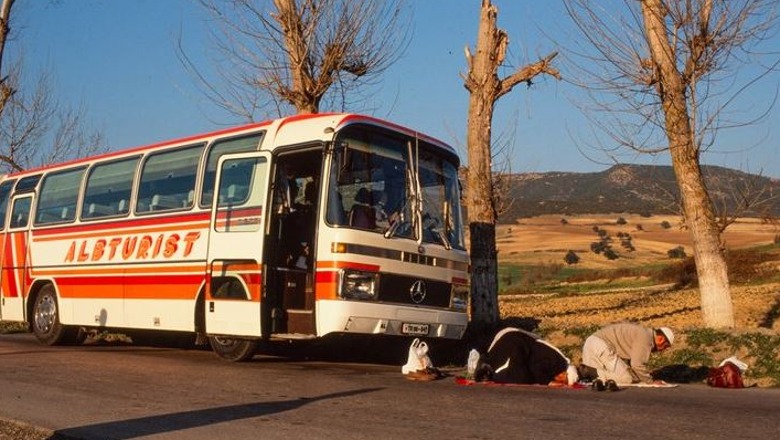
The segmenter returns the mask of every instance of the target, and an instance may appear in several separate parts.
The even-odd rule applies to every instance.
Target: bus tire
[[[244,339],[239,339],[216,336],[209,336],[208,338],[212,349],[219,357],[227,361],[234,362],[241,362],[249,360],[255,355],[257,348],[257,341]]]
[[[54,289],[50,283],[41,288],[36,298],[33,309],[32,322],[32,330],[38,340],[45,345],[59,345],[67,342],[69,331],[60,322],[58,303]]]

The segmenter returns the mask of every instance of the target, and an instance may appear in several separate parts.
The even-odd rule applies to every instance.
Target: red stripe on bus
[[[179,215],[166,216],[142,217],[131,219],[125,219],[103,223],[96,224],[90,223],[75,225],[64,226],[48,229],[44,229],[32,230],[33,238],[43,237],[56,234],[86,232],[95,232],[112,229],[123,229],[137,227],[167,225],[179,223],[196,222],[200,221],[205,222],[210,220],[210,212],[204,211],[205,212],[190,213]]]
[[[186,274],[184,275],[169,275],[161,276],[157,275],[135,276],[109,276],[77,277],[63,277],[55,279],[57,284],[62,286],[83,285],[108,285],[112,284],[139,285],[159,285],[182,284],[190,284],[194,286],[200,285],[205,279],[205,274],[195,275]]]

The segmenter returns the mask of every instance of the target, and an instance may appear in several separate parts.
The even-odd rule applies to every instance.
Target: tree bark
[[[661,0],[642,0],[642,10],[649,47],[653,62],[657,69],[658,89],[665,118],[665,126],[673,167],[681,194],[684,216],[692,238],[694,255],[699,283],[703,318],[706,326],[716,328],[734,328],[734,316],[726,263],[720,240],[720,232],[714,213],[714,207],[705,186],[700,166],[699,155],[686,98],[686,87],[682,73],[678,71],[672,47],[667,36],[664,19],[665,11]]]
[[[313,74],[309,68],[309,62],[307,54],[306,40],[303,33],[303,26],[300,14],[294,0],[273,0],[277,10],[276,19],[283,31],[284,43],[289,59],[289,66],[291,81],[290,96],[284,96],[295,107],[298,114],[318,113],[319,99],[313,95]]]

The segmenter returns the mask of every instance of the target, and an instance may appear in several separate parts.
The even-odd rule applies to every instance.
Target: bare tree
[[[12,96],[14,91],[8,84],[8,77],[2,75],[3,71],[2,66],[8,34],[10,33],[10,21],[11,11],[15,0],[2,0],[2,4],[0,4],[0,114],[1,116],[7,100]]]
[[[496,101],[520,83],[530,84],[533,78],[543,73],[559,78],[559,72],[550,65],[555,53],[537,62],[518,69],[509,76],[499,79],[498,70],[504,61],[509,40],[506,32],[497,28],[498,9],[488,0],[482,0],[476,50],[474,54],[466,47],[466,58],[468,70],[463,76],[465,88],[470,92],[467,140],[468,157],[467,202],[469,221],[471,265],[471,304],[472,322],[477,326],[490,326],[498,320],[497,281],[497,253],[495,235],[497,216],[491,165],[491,131],[493,112]]]
[[[636,152],[655,154],[669,152],[679,189],[686,225],[691,234],[699,283],[704,324],[710,327],[734,327],[734,316],[726,264],[714,207],[705,184],[700,162],[701,154],[714,144],[717,130],[739,126],[753,121],[734,121],[726,110],[747,87],[776,67],[777,63],[746,79],[738,69],[752,62],[756,45],[765,39],[775,22],[777,0],[624,0],[623,14],[612,4],[582,0],[565,0],[568,14],[579,29],[585,43],[575,76],[591,93],[595,105],[591,113],[614,145]]]
[[[0,6],[0,172],[17,171],[54,162],[95,153],[106,149],[103,134],[99,131],[89,129],[85,123],[85,107],[72,108],[58,102],[54,94],[50,72],[46,69],[35,79],[33,84],[23,83],[23,60],[4,61],[6,44],[10,30],[11,10],[15,0],[4,0]]]
[[[260,115],[288,113],[290,106],[296,113],[318,113],[325,99],[328,108],[345,107],[356,97],[355,91],[373,83],[407,46],[408,36],[404,0],[273,0],[273,7],[269,8],[269,1],[251,0],[199,0],[216,24],[212,37],[218,69],[216,78],[211,78],[186,54],[180,38],[178,52],[181,62],[195,77],[202,91],[209,100],[234,115],[249,121]]]

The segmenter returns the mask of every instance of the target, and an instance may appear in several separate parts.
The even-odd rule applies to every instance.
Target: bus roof
[[[209,141],[214,138],[240,134],[261,128],[265,128],[267,137],[273,140],[274,145],[286,145],[319,139],[328,140],[332,138],[332,133],[348,125],[359,123],[364,123],[389,129],[423,139],[456,155],[455,150],[449,145],[437,139],[419,132],[391,122],[370,116],[350,113],[319,113],[294,115],[262,122],[246,124],[185,137],[163,141],[147,145],[127,148],[59,163],[49,164],[43,166],[10,173],[6,175],[0,175],[0,180],[11,177],[17,177],[50,169],[76,165],[109,158],[123,156],[134,153],[142,153],[147,151],[174,145]]]

